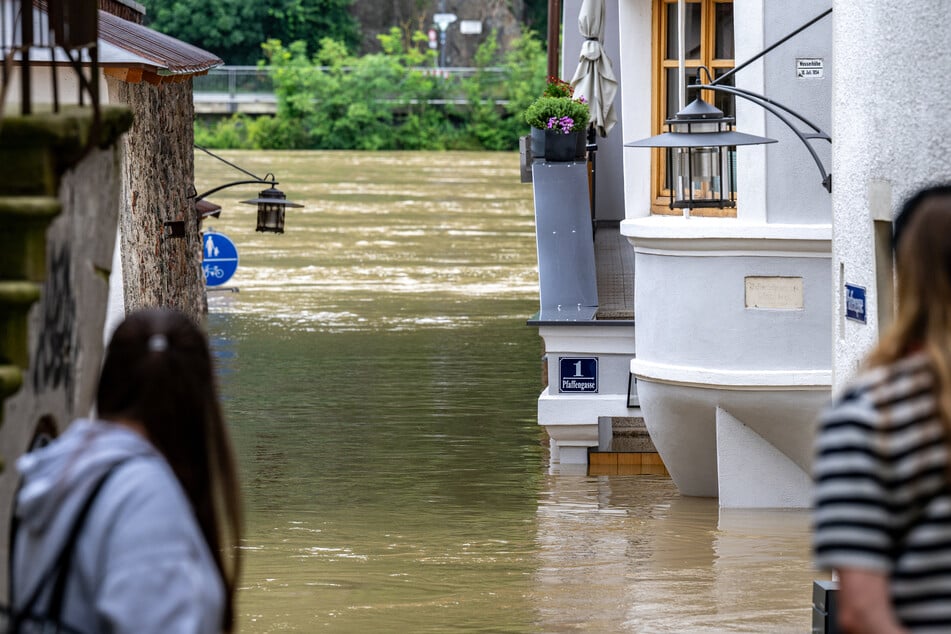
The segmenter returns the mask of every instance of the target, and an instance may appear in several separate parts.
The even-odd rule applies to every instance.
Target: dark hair
[[[924,188],[907,199],[895,221],[894,239],[897,277],[897,311],[893,322],[867,360],[872,367],[890,364],[908,355],[920,351],[927,355],[935,378],[934,392],[939,413],[951,443],[951,185],[938,185]]]
[[[906,233],[908,227],[922,205],[922,203],[931,198],[939,198],[951,196],[951,184],[938,184],[923,188],[905,200],[898,214],[893,223],[893,236],[892,243],[893,249],[897,251],[900,240]]]
[[[143,425],[150,442],[163,454],[183,487],[224,582],[226,595],[223,629],[230,632],[234,625],[234,594],[239,567],[240,497],[234,457],[218,398],[211,357],[206,337],[199,326],[181,312],[157,307],[132,313],[117,328],[107,349],[98,387],[97,406],[99,417],[108,420],[136,422]]]

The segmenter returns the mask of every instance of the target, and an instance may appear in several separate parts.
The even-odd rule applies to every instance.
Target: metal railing
[[[19,70],[20,92],[20,105],[22,114],[31,114],[33,109],[33,70],[37,65],[52,66],[50,92],[53,111],[60,112],[60,77],[56,69],[61,66],[70,67],[77,77],[78,91],[76,102],[82,106],[89,100],[98,121],[99,106],[98,55],[97,45],[98,33],[98,0],[0,0],[0,55],[3,63],[0,67],[0,109],[5,104],[8,86]]]
[[[242,97],[254,96],[266,101],[273,101],[274,87],[270,66],[223,66],[210,70],[206,75],[194,77],[193,88],[196,102],[223,100],[233,102],[240,101]],[[440,79],[438,98],[427,99],[427,103],[438,104],[452,103],[459,104],[468,103],[462,85],[462,80],[472,76],[481,70],[488,72],[492,78],[489,83],[489,93],[483,97],[494,100],[499,106],[507,102],[504,97],[504,69],[497,67],[482,69],[471,67],[418,67],[409,70]],[[311,68],[314,73],[324,73],[330,71],[331,67],[315,66]],[[380,95],[381,99],[393,99],[395,95]],[[342,67],[345,73],[352,71],[351,67]]]

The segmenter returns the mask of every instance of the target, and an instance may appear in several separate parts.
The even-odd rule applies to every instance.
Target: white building
[[[663,121],[678,111],[677,0],[608,0],[605,46],[619,80],[619,125],[598,145],[596,218],[616,218],[634,253],[634,320],[619,330],[598,319],[598,299],[575,317],[544,304],[535,321],[546,344],[550,383],[539,399],[539,423],[549,429],[554,467],[586,463],[588,450],[598,447],[598,421],[610,416],[643,417],[652,439],[675,483],[685,495],[718,496],[723,507],[792,507],[809,505],[812,439],[816,415],[874,341],[891,308],[892,268],[888,242],[895,205],[918,185],[949,177],[947,118],[937,105],[944,92],[933,71],[942,67],[949,30],[946,5],[935,0],[910,4],[891,0],[860,3],[834,2],[834,10],[734,75],[735,86],[783,104],[832,135],[833,143],[812,139],[816,160],[787,124],[750,101],[705,93],[705,98],[736,118],[738,130],[778,140],[776,144],[740,147],[736,153],[736,208],[691,211],[669,208],[662,150],[622,146],[663,132]],[[685,66],[689,78],[703,65],[718,77],[829,10],[829,0],[783,3],[764,0],[687,0],[685,4]],[[599,394],[559,392],[562,359],[599,359]],[[565,1],[563,76],[572,75],[581,41],[575,25],[581,0]],[[537,195],[550,167],[536,161],[536,216],[550,218],[549,206],[573,217],[580,234],[584,226],[568,197],[555,204]],[[539,223],[540,286],[567,273],[551,265],[550,236]],[[590,259],[581,239],[577,245],[581,274],[598,255]],[[823,187],[821,169],[835,174],[832,195]],[[616,358],[630,358],[619,370]]]

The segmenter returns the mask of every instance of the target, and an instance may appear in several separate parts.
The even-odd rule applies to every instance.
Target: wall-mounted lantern
[[[625,144],[628,147],[654,147],[666,149],[667,173],[670,179],[670,207],[685,209],[709,207],[735,207],[735,146],[775,143],[774,139],[733,131],[734,120],[699,97],[666,122],[669,131],[656,136]]]
[[[672,118],[667,120],[668,132],[655,136],[625,144],[626,147],[650,147],[665,148],[667,156],[667,173],[670,177],[671,207],[686,209],[709,207],[735,207],[735,182],[733,173],[736,146],[773,143],[777,140],[733,131],[733,117],[725,117],[722,111],[704,101],[698,94],[696,99]],[[831,179],[811,142],[817,140],[831,143],[831,137],[816,125],[795,111],[765,96],[726,84],[727,78],[765,55],[780,45],[829,15],[833,9],[828,9],[746,61],[715,79],[705,66],[698,66],[697,84],[688,86],[688,90],[700,91],[705,90],[733,95],[756,104],[783,122],[802,142],[812,157],[819,170],[823,187],[831,193]],[[700,83],[705,75],[707,84]]]
[[[257,205],[257,222],[256,231],[263,232],[283,233],[285,221],[285,208],[290,207],[298,208],[304,206],[287,200],[285,194],[273,186],[273,182],[271,187],[260,192],[258,198],[240,202],[246,204]]]
[[[280,190],[276,188],[277,182],[274,175],[270,173],[261,178],[200,146],[193,146],[249,176],[254,180],[244,180],[227,183],[214,188],[196,196],[195,201],[196,206],[208,196],[224,189],[243,184],[262,184],[269,185],[268,189],[261,191],[258,198],[240,202],[258,206],[256,231],[263,232],[284,233],[285,209],[289,207],[301,208],[303,205],[287,200],[285,194]]]

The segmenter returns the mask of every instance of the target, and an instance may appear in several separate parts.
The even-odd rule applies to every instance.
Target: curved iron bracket
[[[831,176],[824,167],[814,147],[810,144],[811,140],[820,139],[831,143],[831,136],[815,124],[788,107],[764,96],[753,92],[731,86],[710,83],[708,84],[695,84],[688,86],[688,90],[708,90],[730,94],[747,100],[761,107],[784,123],[802,142],[812,157],[821,175],[823,187],[831,194]],[[813,131],[801,131],[787,115],[790,115],[810,128]],[[700,66],[706,73],[709,80],[710,76],[708,68]]]
[[[239,185],[248,184],[265,184],[273,187],[278,184],[273,175],[273,174],[268,173],[264,179],[246,180],[230,182],[207,191],[195,197],[195,202],[198,202],[206,197],[224,189]],[[270,176],[270,180],[266,180],[267,176]]]

